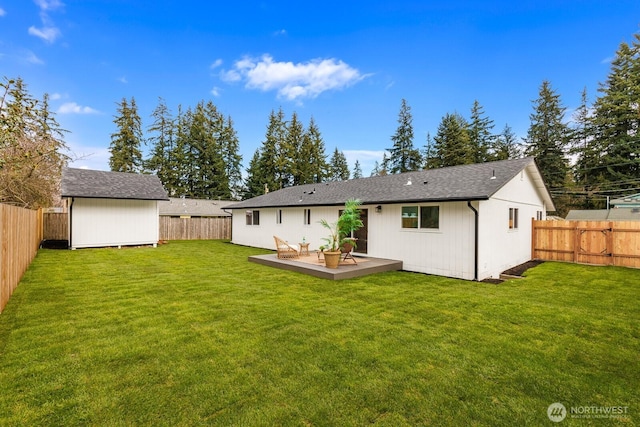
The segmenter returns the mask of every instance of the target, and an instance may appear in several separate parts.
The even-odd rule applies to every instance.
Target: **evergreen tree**
[[[59,184],[62,170],[69,158],[63,153],[67,148],[63,140],[65,130],[61,129],[49,107],[49,98],[46,93],[39,102],[30,95],[22,79],[9,79],[5,77],[0,87],[0,202],[33,209],[55,205],[59,200]]]
[[[356,160],[352,176],[353,179],[362,178],[363,176],[361,166],[358,160]]]
[[[468,125],[465,119],[457,113],[451,114],[447,113],[439,124],[437,133],[434,139],[435,158],[432,163],[436,167],[445,167],[466,164],[470,164],[474,162],[474,152],[471,146],[468,129]]]
[[[593,138],[592,119],[591,112],[588,103],[588,99],[586,87],[581,94],[581,101],[580,105],[576,111],[573,118],[574,126],[572,130],[569,152],[577,158],[573,171],[574,180],[584,193],[584,198],[577,201],[576,206],[585,209],[592,209],[598,207],[604,207],[599,203],[594,203],[593,197],[593,191],[597,188],[598,184],[604,181],[602,174],[603,170],[601,154],[597,146],[597,141]]]
[[[229,179],[226,168],[222,138],[224,134],[225,122],[224,116],[220,113],[212,102],[208,101],[206,105],[202,102],[198,104],[194,113],[194,120],[191,130],[190,138],[196,149],[197,156],[194,160],[197,179],[194,183],[195,193],[192,197],[209,199],[223,199],[227,200],[231,198],[231,193],[229,187]]]
[[[247,169],[247,177],[245,181],[244,188],[243,199],[249,199],[260,195],[265,194],[266,181],[261,164],[261,156],[260,149],[256,149]]]
[[[113,120],[117,127],[117,131],[111,135],[110,151],[111,155],[109,161],[110,167],[112,171],[123,172],[140,172],[142,169],[142,160],[141,145],[143,141],[141,126],[141,120],[138,114],[136,102],[133,96],[129,103],[126,98],[122,99],[117,109],[117,114]]]
[[[325,152],[325,146],[319,129],[312,116],[310,120],[308,128],[304,136],[304,140],[305,148],[301,149],[300,157],[307,160],[307,165],[308,169],[306,170],[304,183],[318,183],[323,182],[328,172],[328,167],[327,158]]]
[[[283,162],[282,170],[284,171],[282,182],[283,186],[299,185],[307,180],[309,176],[307,164],[309,160],[301,157],[302,152],[305,132],[303,125],[298,118],[296,111],[294,112],[288,125],[286,135],[281,146],[281,158]],[[304,147],[308,151],[308,147]]]
[[[471,109],[471,114],[468,132],[470,145],[473,155],[473,163],[481,163],[492,160],[491,149],[495,137],[491,134],[494,127],[494,122],[485,116],[484,109],[476,99]]]
[[[431,169],[439,167],[439,161],[436,150],[435,145],[430,133],[427,133],[425,147],[423,157],[423,169]]]
[[[236,200],[241,198],[243,193],[242,162],[242,157],[239,153],[239,141],[230,116],[228,116],[226,122],[223,126],[220,137],[222,154],[223,161],[225,165],[225,175],[227,175],[229,191],[232,200]]]
[[[330,181],[339,181],[348,180],[350,175],[346,158],[344,154],[336,148],[331,158],[329,165],[329,177],[328,177]]]
[[[150,135],[147,141],[152,145],[150,157],[145,163],[145,169],[156,174],[164,185],[169,194],[174,194],[177,186],[177,178],[172,160],[172,156],[174,141],[174,129],[175,125],[171,113],[163,99],[159,98],[158,104],[152,113],[153,123],[148,127],[147,131]]]
[[[189,130],[192,114],[190,109],[183,113],[182,106],[179,105],[177,117],[175,118],[174,137],[175,142],[170,153],[170,167],[172,168],[175,181],[173,181],[169,190],[170,194],[177,196],[186,196],[190,194],[189,184],[194,173],[192,170],[193,166],[191,160],[189,138]]]
[[[563,122],[565,109],[561,104],[559,95],[555,93],[548,81],[543,81],[539,91],[539,96],[537,100],[533,101],[534,111],[530,116],[530,125],[527,136],[524,140],[526,144],[525,154],[536,158],[537,163],[546,184],[552,188],[563,187],[567,178],[568,164],[565,154],[565,148],[570,134],[570,130],[567,124]]]
[[[494,160],[503,160],[519,158],[521,155],[521,149],[517,137],[508,124],[506,124],[501,134],[494,140],[493,157]]]
[[[640,33],[636,33],[631,44],[621,43],[611,64],[611,70],[605,82],[599,89],[600,95],[594,103],[593,120],[593,146],[601,158],[601,165],[589,160],[582,168],[584,172],[588,172],[590,181],[613,183],[610,187],[616,187],[623,194],[638,186],[640,174]]]
[[[260,150],[260,160],[259,164],[262,172],[263,184],[271,191],[283,188],[284,162],[281,158],[280,147],[286,135],[286,127],[284,118],[284,114],[280,108],[278,113],[271,111],[265,137]]]
[[[378,161],[375,161],[375,162],[370,175],[371,177],[376,176],[380,176],[380,169],[381,171],[380,165]]]
[[[413,143],[414,135],[412,121],[411,109],[404,98],[402,100],[398,120],[398,127],[395,133],[391,138],[393,142],[393,147],[389,149],[390,155],[388,162],[388,171],[392,174],[418,170],[421,164],[421,158],[419,150],[414,148]]]

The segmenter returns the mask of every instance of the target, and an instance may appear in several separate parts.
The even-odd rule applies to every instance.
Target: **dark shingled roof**
[[[159,215],[164,216],[178,216],[185,215],[207,217],[232,216],[229,212],[223,211],[227,206],[236,202],[233,201],[211,200],[183,198],[169,198],[169,201],[161,201],[158,205],[159,211]]]
[[[167,194],[158,176],[130,173],[101,171],[71,168],[63,169],[61,185],[62,197],[104,198],[111,199],[163,200],[168,200]]]
[[[427,170],[325,183],[309,184],[285,188],[227,206],[230,209],[303,206],[318,206],[341,205],[350,198],[357,198],[364,204],[451,201],[486,200],[527,167],[531,173],[535,184],[545,201],[548,210],[556,209],[533,158],[516,159]]]

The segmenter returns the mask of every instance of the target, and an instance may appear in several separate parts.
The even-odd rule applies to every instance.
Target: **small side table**
[[[308,256],[309,254],[309,247],[310,243],[299,243],[300,251],[299,250],[299,255],[303,255],[303,254]]]

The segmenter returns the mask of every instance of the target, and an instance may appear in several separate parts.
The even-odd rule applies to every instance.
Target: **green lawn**
[[[0,425],[265,425],[376,425],[383,426],[426,425],[479,426],[552,425],[546,410],[553,401],[568,407],[628,407],[621,419],[566,419],[560,425],[640,425],[640,270],[547,263],[528,271],[527,278],[494,285],[402,272],[385,273],[352,280],[333,282],[246,262],[248,255],[267,252],[216,241],[173,242],[155,249],[89,249],[73,251],[41,250],[0,317]]]

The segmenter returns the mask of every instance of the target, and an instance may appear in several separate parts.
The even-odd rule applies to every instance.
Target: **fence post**
[[[532,216],[531,221],[531,260],[535,259],[535,251],[536,231],[536,221]]]
[[[609,227],[609,231],[607,232],[606,243],[607,250],[610,258],[608,264],[611,265],[615,265],[614,247],[613,246],[614,241],[613,237],[614,229],[614,224],[613,222],[609,222],[608,227]]]

